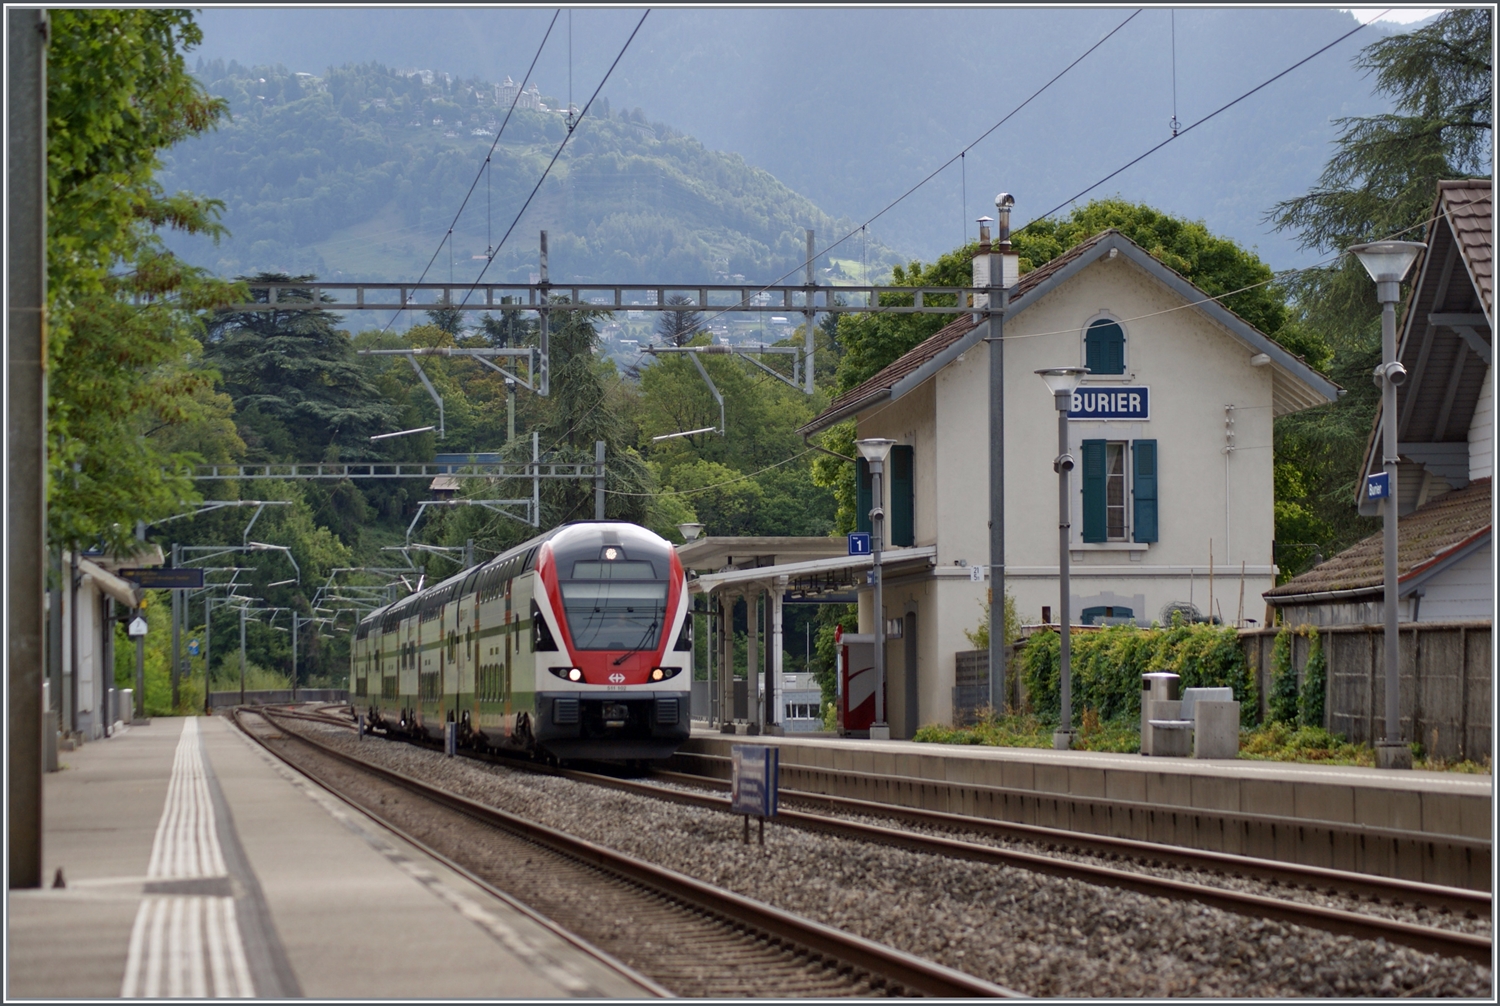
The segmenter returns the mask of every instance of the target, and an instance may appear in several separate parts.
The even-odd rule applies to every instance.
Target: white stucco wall
[[[1433,577],[1425,584],[1426,593],[1418,608],[1418,620],[1422,622],[1436,622],[1461,619],[1492,618],[1494,603],[1494,582],[1492,576],[1492,546],[1486,545]]]
[[[1088,323],[1104,314],[1119,322],[1126,333],[1126,373],[1093,379],[1090,384],[1137,384],[1151,388],[1151,416],[1146,422],[1069,422],[1069,448],[1078,459],[1083,439],[1157,440],[1159,460],[1159,541],[1151,544],[1082,542],[1082,471],[1074,471],[1070,494],[1072,609],[1075,623],[1086,606],[1126,605],[1147,625],[1169,601],[1192,601],[1206,614],[1212,588],[1216,613],[1233,622],[1239,614],[1243,563],[1244,617],[1260,622],[1265,616],[1260,594],[1273,586],[1272,369],[1251,366],[1252,350],[1122,257],[1096,263],[1007,322],[1005,367],[1007,585],[1023,622],[1038,622],[1046,605],[1057,619],[1057,481],[1051,466],[1057,451],[1057,414],[1037,368],[1084,364],[1082,332]],[[978,624],[988,584],[971,583],[955,563],[988,564],[988,348],[981,341],[913,393],[860,416],[858,437],[884,436],[915,447],[917,545],[936,544],[940,577],[906,594],[886,590],[886,617],[898,617],[908,602],[919,604],[919,647],[922,663],[921,720],[946,722],[950,714],[955,652],[972,648],[962,633]],[[891,724],[899,724],[900,674],[891,674]],[[1225,453],[1225,405],[1233,405],[1234,451]],[[887,665],[894,670],[903,664],[903,644],[893,640]],[[867,597],[861,608],[861,632],[874,628]]]
[[[1468,432],[1469,456],[1469,479],[1491,477],[1493,468],[1493,366],[1487,366],[1481,391]]]

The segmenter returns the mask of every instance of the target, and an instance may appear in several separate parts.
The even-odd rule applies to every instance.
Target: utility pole
[[[209,590],[205,595],[204,605],[205,617],[204,663],[204,714],[208,715],[211,708],[211,620],[212,594]]]
[[[814,331],[815,313],[814,309],[815,283],[814,258],[815,254],[815,233],[813,229],[806,229],[807,260],[806,265],[806,300],[804,346],[804,392],[810,396],[814,391],[814,363],[815,341]]]
[[[991,708],[996,715],[1004,715],[1009,693],[1007,680],[1004,607],[1005,599],[1005,557],[1004,346],[1004,320],[1006,307],[1005,264],[1011,248],[1009,220],[1014,198],[1002,192],[995,200],[998,216],[996,242],[988,251],[987,304],[988,313],[989,383],[990,596],[989,677]],[[981,222],[981,253],[985,252],[986,227]]]
[[[295,609],[292,612],[291,645],[292,656],[291,679],[292,703],[297,703],[298,673],[297,659],[298,655],[298,638],[299,616]],[[470,542],[472,548],[472,538]]]
[[[170,593],[172,602],[171,645],[171,707],[174,713],[178,710],[180,696],[181,656],[181,633],[184,620],[185,599],[180,590],[173,588]],[[172,568],[177,568],[180,564],[180,544],[175,542],[172,546]]]
[[[48,23],[46,10],[17,8],[6,11],[8,56],[7,217],[7,458],[5,496],[9,522],[6,546],[6,604],[8,731],[8,888],[39,888],[42,883],[42,805],[43,743],[55,742],[53,730],[44,728],[42,707],[44,651],[46,404],[46,90],[45,57]]]
[[[533,382],[536,386],[538,396],[547,397],[550,392],[550,339],[548,302],[550,297],[548,266],[548,242],[547,233],[544,229],[540,234],[539,265],[539,298],[540,302],[538,327],[540,355],[538,372]]]
[[[246,701],[246,610],[242,605],[239,609],[240,635],[240,704],[244,705]]]
[[[605,456],[606,444],[603,440],[595,442],[595,472],[594,476],[595,506],[595,520],[605,520]]]

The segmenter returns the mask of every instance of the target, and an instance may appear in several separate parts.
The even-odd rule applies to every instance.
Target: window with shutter
[[[888,467],[890,474],[890,516],[888,521],[889,545],[893,547],[912,547],[915,543],[914,510],[914,462],[913,447],[906,445],[895,445],[892,450]]]
[[[1125,370],[1124,359],[1124,333],[1119,323],[1106,319],[1101,319],[1089,325],[1085,338],[1085,363],[1092,375],[1107,374],[1123,374]]]
[[[1107,541],[1106,472],[1107,441],[1101,439],[1082,441],[1082,470],[1083,520],[1082,541],[1091,543]]]
[[[862,457],[857,459],[856,496],[856,531],[870,533],[872,528],[869,512],[873,507],[873,496],[872,477],[867,461]]]
[[[1134,541],[1140,543],[1150,543],[1158,541],[1158,462],[1156,440],[1135,440],[1133,446]]]

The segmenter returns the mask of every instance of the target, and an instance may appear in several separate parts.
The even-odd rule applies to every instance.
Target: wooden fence
[[[1403,738],[1422,743],[1430,754],[1447,760],[1492,758],[1492,627],[1487,621],[1408,623],[1400,627],[1400,710]],[[1318,626],[1327,665],[1325,727],[1353,742],[1371,743],[1384,734],[1384,631],[1382,625]],[[1257,686],[1260,719],[1264,719],[1271,682],[1272,652],[1278,629],[1243,630],[1239,635]],[[1312,639],[1296,630],[1292,637],[1292,664],[1301,683]]]

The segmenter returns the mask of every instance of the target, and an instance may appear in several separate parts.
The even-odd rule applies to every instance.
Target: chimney
[[[983,288],[990,284],[990,262],[992,250],[990,224],[992,220],[987,215],[977,219],[979,226],[979,248],[972,260],[972,287]],[[986,307],[988,303],[988,295],[977,292],[971,295],[971,306],[976,312]],[[977,313],[972,317],[975,324],[980,323],[981,317]]]
[[[1001,274],[1000,285],[1007,289],[1014,287],[1019,281],[1019,256],[1012,252],[1010,221],[1011,212],[1014,205],[1014,198],[1011,194],[1002,192],[996,196],[995,203],[999,219],[995,245],[995,251],[999,253],[1001,261]]]

